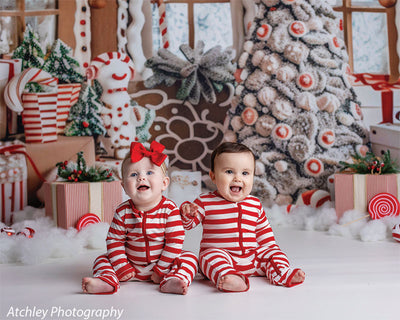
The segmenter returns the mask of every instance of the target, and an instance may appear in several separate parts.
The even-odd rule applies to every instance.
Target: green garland
[[[354,173],[363,174],[392,174],[400,172],[400,167],[391,159],[390,149],[383,153],[382,158],[376,156],[371,152],[367,152],[364,158],[358,154],[352,155],[353,163],[349,163],[341,161],[339,163],[343,167],[340,171],[349,171]]]
[[[112,174],[109,169],[105,169],[93,167],[87,168],[86,162],[83,156],[83,152],[79,152],[77,155],[77,163],[70,163],[67,161],[57,163],[56,166],[58,168],[57,172],[58,176],[70,182],[98,182],[102,181],[106,182],[115,180]]]

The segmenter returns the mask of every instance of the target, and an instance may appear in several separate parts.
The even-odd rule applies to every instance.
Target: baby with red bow
[[[120,282],[125,282],[130,280],[149,281],[160,285],[161,292],[167,293],[186,294],[189,286],[197,272],[198,262],[196,255],[190,252],[182,250],[185,233],[181,219],[179,210],[172,201],[164,197],[162,193],[169,185],[169,179],[165,162],[167,156],[163,154],[164,146],[153,140],[148,151],[141,143],[133,142],[130,148],[130,152],[122,163],[122,186],[130,199],[120,204],[116,210],[106,239],[107,253],[98,257],[94,262],[93,277],[86,277],[82,279],[82,289],[84,293],[101,294],[108,294],[116,292],[120,286]]]

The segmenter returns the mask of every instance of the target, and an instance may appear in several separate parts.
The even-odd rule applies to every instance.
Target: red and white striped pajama
[[[217,285],[221,277],[230,274],[242,276],[248,285],[248,276],[266,276],[271,283],[290,287],[292,278],[299,269],[291,269],[287,258],[276,243],[272,229],[267,219],[260,200],[253,196],[248,196],[238,203],[227,201],[215,191],[201,195],[194,201],[199,207],[199,213],[197,217],[182,216],[184,228],[190,230],[202,222],[203,230],[199,257],[200,267],[204,275]]]
[[[107,245],[107,254],[99,256],[94,262],[93,273],[94,277],[102,280],[114,287],[114,292],[118,291],[120,279],[130,273],[135,272],[135,277],[129,280],[149,281],[153,272],[163,277],[160,287],[169,279],[173,277],[183,279],[189,286],[197,272],[198,260],[195,254],[188,251],[182,251],[185,233],[178,209],[173,202],[163,197],[159,204],[150,211],[142,212],[138,211],[131,200],[127,200],[118,206],[109,230],[106,241]]]

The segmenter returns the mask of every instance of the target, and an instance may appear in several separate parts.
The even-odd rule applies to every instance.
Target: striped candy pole
[[[168,49],[169,47],[169,39],[167,31],[166,9],[166,6],[163,0],[159,0],[158,2],[159,18],[159,25],[162,38],[163,47],[164,49]]]

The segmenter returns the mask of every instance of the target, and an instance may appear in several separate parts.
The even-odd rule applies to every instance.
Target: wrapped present
[[[26,148],[28,153],[37,166],[39,172],[45,177],[54,169],[57,162],[66,160],[69,161],[74,161],[77,159],[76,155],[78,151],[83,151],[86,162],[89,166],[94,165],[95,161],[95,150],[93,137],[88,136],[80,137],[68,137],[59,135],[57,141],[43,144],[31,143],[26,144]],[[28,203],[33,206],[38,206],[40,203],[36,196],[36,192],[42,184],[40,180],[34,171],[32,166],[28,163]]]
[[[378,194],[383,193],[387,193],[392,195],[398,199],[400,199],[400,174],[382,174],[384,175],[362,174],[340,173],[335,175],[335,202],[336,214],[339,220],[345,211],[350,210],[357,210],[361,212],[368,212],[368,205],[371,199]]]
[[[1,221],[2,222],[10,226],[13,222],[13,212],[23,210],[27,203],[27,167],[25,155],[25,147],[20,141],[6,142],[0,141],[0,199]]]
[[[13,77],[21,72],[21,64],[22,64],[20,59],[0,59],[0,139],[3,139],[7,134],[7,130],[9,134],[17,133],[17,114],[9,109],[8,109],[4,100],[4,91],[7,84]]]
[[[97,215],[103,222],[111,223],[116,208],[122,201],[122,189],[120,181],[113,181],[109,182],[80,182],[76,183],[66,182],[61,182],[45,183],[45,209],[46,215],[52,218],[58,227],[64,228],[75,227],[80,218],[87,213],[92,213]]]
[[[66,122],[68,118],[70,109],[78,100],[81,87],[81,83],[74,83],[70,84],[58,84],[57,107],[57,134],[63,134],[65,128]]]
[[[387,123],[385,124],[381,124],[370,126],[370,134],[371,148],[374,154],[380,155],[389,150],[393,159],[400,165],[400,124],[391,124]]]

